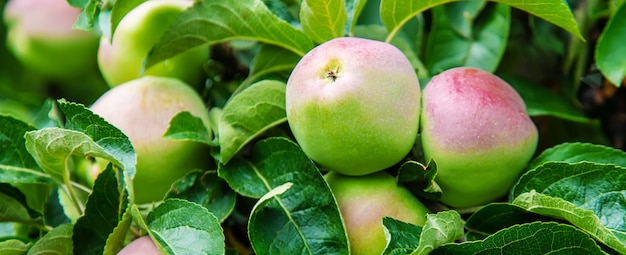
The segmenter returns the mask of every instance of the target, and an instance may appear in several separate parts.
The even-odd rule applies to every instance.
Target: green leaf
[[[37,183],[42,184],[54,182],[47,174],[43,173],[37,163],[29,153],[25,146],[25,141],[24,134],[35,129],[35,128],[19,120],[9,116],[0,115],[0,126],[4,127],[0,131],[0,164],[0,181],[7,183]]]
[[[284,71],[290,72],[302,57],[286,49],[272,45],[265,44],[261,46],[258,52],[256,53],[250,69],[250,74],[242,84],[238,87],[237,91],[247,88],[250,83],[258,80],[265,75],[272,73]]]
[[[121,172],[117,171],[109,165],[106,170],[101,173],[95,181],[94,187],[93,191],[89,197],[86,205],[85,214],[77,220],[73,230],[74,248],[74,254],[102,254],[107,241],[108,237],[114,230],[122,220],[122,215],[127,209],[129,203],[128,198],[128,194],[124,187],[125,187]]]
[[[626,62],[622,56],[626,56],[626,50],[624,47],[624,41],[626,41],[626,13],[626,2],[624,2],[608,21],[598,40],[594,54],[597,67],[600,71],[610,82],[619,87],[623,82],[626,77]]]
[[[133,9],[141,4],[148,0],[124,0],[122,1],[115,1],[113,6],[111,10],[110,22],[110,26],[111,30],[109,34],[115,36],[115,31],[118,25],[121,21],[126,15],[128,13]],[[111,35],[109,38],[110,39],[114,38]]]
[[[112,232],[108,237],[105,245],[103,255],[114,255],[118,253],[124,246],[128,232],[131,227],[132,222],[133,224],[131,209],[134,207],[129,205],[123,213],[122,218]]]
[[[397,182],[403,184],[415,194],[431,199],[439,199],[441,196],[441,189],[434,180],[437,172],[437,169],[435,161],[430,161],[427,166],[415,161],[407,161],[402,164],[398,170]]]
[[[252,85],[248,88],[240,93],[234,96],[228,104],[223,109],[219,126],[219,141],[221,148],[222,163],[226,164],[248,143],[268,129],[286,121],[285,98],[285,92],[286,86],[283,82],[277,81],[263,80]]]
[[[80,0],[82,2],[80,7],[83,9],[78,19],[72,28],[88,31],[92,29],[95,25],[102,7],[104,4],[104,0],[89,0],[86,5],[81,5],[86,1]]]
[[[83,132],[93,140],[97,145],[101,147],[115,159],[110,161],[115,162],[124,169],[131,179],[134,176],[136,163],[136,155],[129,139],[123,132],[86,108],[82,105],[65,101],[66,100],[59,100],[59,107],[66,117],[65,129],[68,129]]]
[[[239,158],[234,159],[228,164],[219,166],[218,174],[228,182],[231,187],[241,195],[257,198],[264,196],[255,207],[249,221],[248,234],[255,251],[260,254],[348,254],[349,248],[347,238],[339,210],[330,189],[315,165],[294,142],[284,138],[274,137],[257,142],[253,148],[250,162]],[[274,189],[282,187],[282,193]],[[289,183],[290,188],[283,186]]]
[[[467,229],[467,240],[481,240],[490,235],[494,234],[504,228],[507,228],[516,225],[538,221],[553,221],[554,218],[542,216],[510,203],[491,203],[482,207],[476,212],[472,213],[465,224],[465,228]]]
[[[146,68],[187,50],[201,45],[218,43],[230,40],[254,40],[285,48],[301,56],[313,48],[313,42],[302,32],[276,16],[269,10],[261,0],[202,0],[183,13],[155,46],[146,61]]]
[[[315,43],[322,43],[331,39],[343,36],[348,17],[345,1],[343,0],[303,0],[300,9],[300,19],[303,30]]]
[[[216,171],[191,171],[172,185],[172,189],[166,194],[165,198],[179,198],[194,202],[205,207],[222,222],[227,218],[234,209],[236,198],[236,194],[228,185],[225,181],[218,177]]]
[[[436,214],[426,214],[426,222],[422,230],[419,240],[417,249],[410,254],[415,255],[424,255],[428,254],[436,248],[448,243],[454,243],[454,241],[462,237],[464,231],[463,226],[464,224],[459,213],[453,210],[446,211],[443,211]]]
[[[444,245],[436,249],[431,253],[432,255],[449,254],[523,254],[528,255],[561,254],[565,255],[574,254],[605,254],[595,242],[585,233],[569,225],[554,223],[556,222],[536,222],[532,223],[517,225],[512,227],[498,232],[490,236],[483,240]]]
[[[626,167],[626,152],[614,148],[601,145],[586,143],[563,143],[544,150],[541,154],[531,161],[528,168],[533,169],[545,163],[553,161],[575,163],[584,161],[597,163],[600,164],[614,164],[622,167]]]
[[[506,81],[520,94],[526,105],[527,113],[531,116],[543,116],[548,115],[567,120],[584,123],[589,122],[589,119],[582,113],[580,109],[564,96],[556,93],[534,82],[522,79],[522,78],[504,74],[498,74],[502,79]]]
[[[56,227],[46,234],[31,247],[27,254],[29,255],[60,254],[73,254],[72,251],[73,244],[72,241],[72,232],[73,224],[63,224]]]
[[[516,0],[496,0],[493,2],[503,3],[527,12],[531,14],[539,17],[564,29],[583,40],[584,39],[580,32],[575,19],[566,1],[560,0],[526,0],[522,1]],[[383,23],[389,32],[389,35],[386,40],[388,43],[394,37],[405,23],[416,15],[435,6],[455,1],[453,0],[439,0],[423,1],[401,0],[381,0],[381,18]]]
[[[419,226],[399,221],[389,217],[384,217],[382,220],[386,238],[387,240],[387,244],[382,254],[409,254],[418,248],[418,243],[422,230],[422,226]]]
[[[626,240],[623,229],[616,230],[606,226],[606,218],[613,218],[613,221],[624,223],[625,218],[623,209],[616,214],[608,211],[600,218],[590,210],[582,208],[572,203],[557,197],[553,197],[533,191],[521,194],[513,201],[513,205],[519,206],[529,211],[554,218],[566,220],[576,226],[603,243],[622,254],[626,254]],[[610,210],[611,205],[607,205],[608,209]]]
[[[194,141],[211,145],[212,141],[211,133],[203,123],[202,119],[192,115],[189,111],[184,111],[175,115],[170,121],[169,126],[164,135],[165,138],[180,140]]]
[[[6,183],[0,183],[0,222],[18,222],[23,223],[43,225],[42,219],[40,214],[30,208],[27,203],[24,194],[18,189]]]
[[[7,255],[25,255],[30,247],[30,245],[22,242],[22,241],[15,239],[11,239],[0,242],[0,254]]]
[[[152,210],[146,219],[149,229],[151,238],[155,241],[160,250],[166,254],[225,254],[225,238],[218,219],[205,208],[197,204],[185,200],[175,199],[167,199],[163,203]]]
[[[495,4],[487,5],[480,15],[475,18],[464,13],[477,13],[482,7],[481,2],[471,1],[465,2],[452,3],[433,8],[433,23],[431,33],[428,38],[428,44],[426,52],[425,61],[430,74],[433,75],[454,67],[467,66],[479,68],[489,72],[494,72],[498,66],[506,48],[511,20],[510,7],[502,4]],[[463,20],[455,17],[468,17]]]
[[[345,0],[345,6],[347,13],[347,20],[345,29],[344,34],[346,34],[351,35],[363,10],[364,9],[367,2],[366,0]]]

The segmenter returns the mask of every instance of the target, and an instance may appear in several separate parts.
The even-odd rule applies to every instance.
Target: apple
[[[112,87],[116,86],[144,75],[159,76],[177,78],[196,88],[202,83],[203,69],[203,64],[209,60],[209,48],[205,46],[196,47],[157,64],[142,72],[143,64],[149,52],[179,16],[183,12],[192,5],[194,1],[182,0],[152,0],[144,2],[126,14],[117,27],[111,40],[105,36],[101,38],[98,53],[98,66],[108,84]]]
[[[390,217],[405,222],[421,226],[425,223],[428,210],[422,203],[405,188],[397,184],[394,177],[383,171],[363,176],[347,176],[331,171],[324,176],[336,199],[344,221],[350,245],[352,255],[382,254],[387,242],[385,237],[382,217]]]
[[[286,91],[286,106],[287,120],[295,138],[306,154],[321,166],[346,175],[364,175],[385,169],[399,162],[408,154],[415,142],[419,125],[420,101],[420,85],[414,70],[405,55],[393,45],[379,41],[350,37],[332,39],[318,46],[306,54],[295,67],[288,80]]]
[[[149,236],[144,236],[134,240],[117,253],[117,255],[161,255],[161,253],[156,245]]]
[[[81,10],[70,6],[66,0],[12,0],[7,3],[4,12],[4,18],[7,28],[7,45],[9,49],[22,64],[29,69],[43,76],[55,79],[68,80],[88,70],[97,70],[97,62],[98,36],[89,32],[73,29],[73,25],[79,17]]]
[[[442,188],[442,202],[451,206],[460,208],[481,205],[495,200],[505,195],[518,177],[534,153],[538,142],[538,130],[526,112],[525,103],[516,91],[506,82],[495,75],[476,68],[460,67],[447,70],[434,77],[425,87],[423,93],[423,108],[421,124],[422,145],[426,157],[434,159],[437,165],[436,181]]]
[[[170,121],[178,112],[187,111],[197,117],[201,118],[205,125],[209,127],[209,120],[208,111],[200,96],[188,85],[177,79],[164,77],[144,76],[113,88],[104,94],[91,106],[91,110],[122,131],[130,140],[135,150],[137,157],[136,173],[133,182],[136,203],[148,203],[161,200],[170,188],[171,184],[189,171],[197,168],[206,169],[210,164],[209,148],[198,142],[167,139],[162,136],[169,126]]]

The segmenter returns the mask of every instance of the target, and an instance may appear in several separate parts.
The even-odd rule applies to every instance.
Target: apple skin
[[[158,248],[149,236],[144,236],[134,240],[116,254],[119,255],[162,255]]]
[[[160,39],[181,13],[192,5],[194,1],[182,0],[151,0],[141,4],[129,12],[120,22],[115,31],[112,41],[104,35],[100,40],[100,46],[98,50],[98,66],[109,86],[114,87],[144,75],[159,76],[177,78],[196,88],[202,84],[203,70],[202,65],[209,60],[209,48],[205,46],[200,46],[189,50],[157,64],[149,68],[142,73],[143,64],[145,59],[152,48]]]
[[[356,255],[382,254],[387,242],[385,237],[382,217],[390,217],[401,221],[418,225],[424,225],[428,209],[404,187],[397,185],[394,177],[383,171],[363,176],[347,176],[331,171],[324,176],[332,191],[339,206],[345,225],[350,244],[351,254]]]
[[[65,0],[12,0],[7,3],[4,12],[4,19],[7,26],[7,46],[17,59],[27,68],[43,76],[54,79],[67,80],[87,71],[97,70],[97,60],[98,36],[92,33],[73,29],[73,25],[79,16],[82,10],[70,6]]]
[[[422,145],[426,158],[433,158],[437,165],[437,173],[436,180],[442,190],[441,201],[450,206],[460,208],[481,205],[495,200],[505,195],[533,155],[537,146],[538,136],[537,128],[526,112],[525,103],[516,91],[507,83],[495,75],[476,68],[460,67],[447,70],[434,77],[423,90],[423,108],[421,124]]]
[[[205,169],[211,165],[209,147],[197,142],[167,139],[162,136],[169,126],[170,120],[181,111],[188,111],[193,115],[202,119],[205,125],[209,127],[209,120],[208,111],[199,95],[188,85],[177,79],[161,77],[145,76],[115,87],[104,94],[91,106],[91,110],[122,131],[130,140],[135,150],[137,157],[136,173],[133,182],[136,203],[148,203],[161,200],[170,188],[171,184],[189,171],[198,168]]]
[[[405,55],[395,47],[384,42],[352,37],[332,39],[318,46],[306,54],[295,67],[288,80],[286,91],[286,108],[288,122],[295,138],[306,154],[321,166],[346,175],[363,175],[382,170],[397,163],[408,154],[415,142],[419,126],[420,100],[420,85],[414,70]]]

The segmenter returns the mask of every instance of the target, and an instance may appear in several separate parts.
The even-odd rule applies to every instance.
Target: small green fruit
[[[119,255],[161,255],[161,253],[156,245],[149,236],[144,236],[134,240],[116,254]]]
[[[127,13],[118,25],[114,33],[112,41],[105,37],[101,38],[98,53],[98,64],[103,75],[108,84],[112,87],[145,75],[177,78],[197,88],[202,82],[203,64],[209,60],[209,47],[201,46],[189,50],[155,65],[142,72],[144,61],[150,51],[179,16],[183,12],[192,5],[194,1],[182,0],[160,0],[158,1],[146,1]]]
[[[188,85],[176,79],[160,77],[145,76],[116,87],[104,94],[91,106],[91,110],[122,131],[130,140],[137,155],[137,163],[136,172],[133,182],[136,203],[147,203],[160,200],[170,188],[171,184],[190,170],[197,168],[206,168],[210,162],[210,155],[206,146],[197,142],[166,139],[163,135],[169,126],[170,120],[179,112],[188,111],[193,115],[202,119],[205,125],[209,126],[208,110],[199,95]]]
[[[390,217],[401,221],[418,225],[424,225],[428,209],[404,187],[398,186],[394,178],[383,171],[363,176],[345,176],[331,171],[324,176],[338,203],[345,225],[350,244],[351,255],[380,255],[386,246],[386,240],[382,223],[382,217]]]
[[[364,175],[381,170],[399,162],[411,150],[416,138],[419,122],[420,100],[420,89],[419,82],[413,68],[403,53],[391,44],[367,39],[346,37],[334,39],[320,45],[309,52],[301,59],[289,77],[286,90],[286,106],[288,123],[297,141],[307,155],[322,166],[346,175]]]
[[[437,165],[437,173],[436,180],[442,190],[442,202],[454,207],[469,207],[488,203],[504,196],[509,190],[535,152],[539,134],[534,124],[527,114],[524,102],[517,92],[507,83],[493,74],[474,68],[461,67],[448,70],[434,77],[425,88],[423,92],[423,107],[421,133],[423,149],[426,157],[434,159]]]

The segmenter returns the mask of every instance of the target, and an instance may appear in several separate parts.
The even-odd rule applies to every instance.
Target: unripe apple
[[[398,185],[393,177],[386,172],[383,171],[363,176],[346,176],[331,171],[324,176],[338,203],[345,225],[352,255],[358,255],[381,254],[386,245],[386,241],[382,219],[386,217],[417,225],[424,225],[428,209],[404,187]]]
[[[181,177],[190,170],[197,168],[206,168],[210,162],[210,155],[207,148],[202,144],[196,142],[167,139],[162,136],[169,126],[170,121],[178,112],[187,111],[193,115],[202,119],[205,125],[209,126],[208,110],[199,95],[188,85],[177,79],[161,77],[145,76],[115,87],[104,94],[91,106],[91,110],[122,131],[130,140],[135,150],[137,157],[136,173],[133,182],[136,203],[146,203],[161,200],[174,181]]]
[[[209,60],[209,47],[201,46],[189,50],[157,64],[149,68],[142,73],[143,64],[150,51],[183,11],[192,5],[194,1],[182,0],[150,0],[141,4],[126,14],[115,30],[112,41],[108,38],[103,36],[100,41],[100,46],[98,52],[98,64],[103,75],[109,85],[113,87],[144,75],[160,76],[177,78],[197,88],[201,83],[203,71],[202,65]]]
[[[426,157],[434,159],[437,165],[437,174],[436,179],[442,190],[442,202],[454,207],[467,207],[481,205],[495,200],[505,195],[533,155],[538,141],[538,132],[533,122],[528,116],[524,102],[517,92],[507,82],[492,74],[475,68],[461,67],[447,70],[436,76],[428,83],[423,92],[423,107],[421,133],[423,149]]]
[[[158,248],[149,236],[144,236],[134,240],[116,254],[119,255],[162,255]]]
[[[360,38],[346,37],[330,40],[318,46],[306,54],[298,63],[288,79],[286,91],[286,108],[288,122],[295,138],[306,154],[321,166],[346,175],[363,175],[375,172],[394,165],[407,155],[415,142],[419,123],[420,99],[420,85],[414,70],[405,55],[395,47],[388,43]]]
[[[82,10],[70,6],[66,0],[12,0],[7,3],[4,12],[4,19],[7,26],[7,46],[17,59],[28,69],[46,78],[65,81],[81,76],[86,72],[91,73],[97,71],[97,60],[98,36],[92,33],[73,29],[73,25],[79,16]]]

